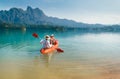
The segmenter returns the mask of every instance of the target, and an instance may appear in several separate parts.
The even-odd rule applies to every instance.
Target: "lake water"
[[[29,30],[25,31],[15,30],[9,30],[5,29],[7,30],[1,30],[0,33],[0,79],[120,79],[120,75],[119,77],[120,71],[120,34],[118,31],[117,33],[113,32],[98,32],[70,31],[66,31],[66,32],[62,31],[40,30]],[[56,53],[56,52],[51,55],[42,55],[39,51],[41,47],[40,43],[39,42],[40,40],[36,38],[32,37],[32,33],[33,33],[36,32],[43,39],[44,35],[49,34],[47,35],[54,34],[56,38],[57,39],[58,39],[60,44],[59,47],[63,49],[65,53]]]

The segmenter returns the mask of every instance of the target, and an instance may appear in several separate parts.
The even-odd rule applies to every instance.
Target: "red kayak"
[[[43,48],[39,51],[43,54],[53,53],[51,52],[55,51],[58,47],[59,43],[57,40],[55,43],[55,45],[54,45],[50,48],[47,49]]]

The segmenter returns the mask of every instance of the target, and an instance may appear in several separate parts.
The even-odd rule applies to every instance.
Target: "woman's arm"
[[[42,39],[40,42],[40,44],[43,44],[44,40]]]

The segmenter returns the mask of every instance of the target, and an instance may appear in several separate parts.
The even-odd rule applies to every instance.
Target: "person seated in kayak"
[[[54,34],[53,34],[51,35],[50,36],[50,44],[55,45],[57,41],[54,36]]]
[[[44,46],[41,48],[45,48],[45,49],[53,47],[52,46],[52,44],[50,44],[50,39],[49,41],[50,37],[49,35],[46,35],[44,40],[41,40],[40,43],[41,44]]]

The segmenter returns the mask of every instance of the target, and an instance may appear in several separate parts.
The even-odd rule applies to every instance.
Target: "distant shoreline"
[[[118,25],[105,26],[101,27],[93,27],[95,26],[91,27],[68,27],[64,26],[52,25],[38,25],[32,24],[34,25],[30,24],[19,24],[5,23],[0,23],[0,29],[12,29],[10,30],[15,29],[22,30],[35,29],[33,30],[37,29],[35,30],[44,29],[42,30],[46,29],[50,30],[63,31],[67,31],[71,30],[76,31],[90,31],[93,32],[91,31],[95,32],[93,31],[100,32],[120,32],[120,26]]]

